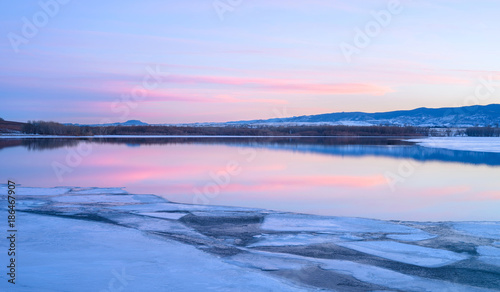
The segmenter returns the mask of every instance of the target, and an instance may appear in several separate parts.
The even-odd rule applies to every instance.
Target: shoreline
[[[465,151],[483,152],[494,153],[500,153],[500,137],[430,137],[423,139],[411,139],[403,140],[410,142],[415,143],[420,146],[431,148],[448,149],[448,150]]]
[[[23,139],[28,138],[62,138],[60,139],[69,138],[338,138],[382,138],[396,138],[407,139],[413,137],[423,137],[421,136],[355,136],[357,135],[350,136],[346,135],[340,136],[259,136],[237,135],[106,135],[84,136],[72,136],[50,135],[0,135],[0,139],[3,138],[19,138]]]

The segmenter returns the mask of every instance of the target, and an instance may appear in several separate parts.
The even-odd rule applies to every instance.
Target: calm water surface
[[[0,139],[1,178],[14,178],[22,186],[44,187],[67,186],[90,187],[123,187],[131,193],[160,195],[175,202],[252,207],[324,215],[365,217],[372,218],[428,221],[445,220],[500,220],[500,154],[424,148],[392,138],[169,138],[130,139]]]

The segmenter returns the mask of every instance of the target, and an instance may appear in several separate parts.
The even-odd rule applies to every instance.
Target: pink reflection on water
[[[409,177],[399,184],[393,193],[384,176],[384,171],[397,171],[401,161],[395,158],[365,156],[355,157],[307,153],[269,148],[256,148],[255,160],[240,152],[242,147],[206,143],[192,144],[135,145],[93,143],[93,152],[69,173],[64,175],[63,183],[58,181],[50,166],[53,161],[64,162],[68,149],[60,148],[39,152],[29,152],[22,148],[8,148],[0,151],[0,158],[9,163],[10,168],[0,170],[0,174],[7,176],[15,175],[25,186],[37,186],[124,187],[131,193],[160,195],[169,200],[193,204],[194,188],[203,192],[208,183],[217,186],[217,193],[209,199],[209,204],[238,206],[327,215],[370,217],[384,219],[431,220],[480,219],[498,219],[498,209],[500,205],[500,186],[497,181],[498,169],[464,164],[436,163],[424,163]],[[227,165],[230,160],[236,162],[241,171],[235,175],[227,175]],[[222,176],[229,179],[217,180],[213,177]],[[253,149],[244,146],[244,150]]]

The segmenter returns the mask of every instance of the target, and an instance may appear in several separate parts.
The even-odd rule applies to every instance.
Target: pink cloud
[[[500,201],[500,192],[498,191],[484,191],[473,195],[463,199],[466,201]]]
[[[337,95],[342,94],[363,94],[382,95],[392,91],[390,88],[371,84],[353,83],[323,84],[313,83],[307,80],[283,79],[244,78],[240,77],[203,76],[191,76],[173,75],[168,77],[168,82],[179,84],[214,84],[238,86],[245,86],[260,89],[277,90],[281,93],[296,93],[319,94]]]

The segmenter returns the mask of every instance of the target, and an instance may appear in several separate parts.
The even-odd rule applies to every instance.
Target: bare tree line
[[[217,135],[230,136],[426,136],[430,133],[428,128],[414,127],[407,126],[403,127],[391,126],[328,126],[324,125],[318,126],[264,126],[254,127],[244,126],[210,127],[172,126],[116,126],[100,127],[65,125],[54,122],[34,121],[30,121],[22,126],[22,132],[28,134],[50,135],[73,136],[117,135],[177,135],[181,136],[194,135],[204,135],[213,136]]]

